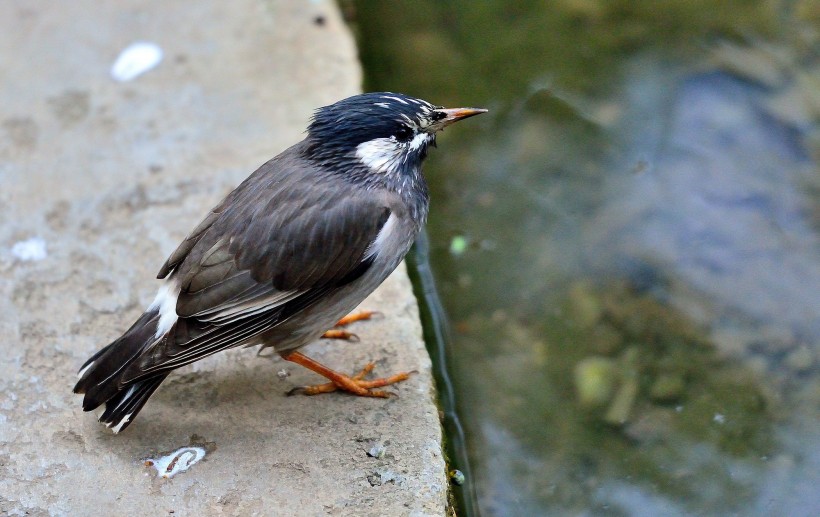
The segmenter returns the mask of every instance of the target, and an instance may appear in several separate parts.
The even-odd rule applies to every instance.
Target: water
[[[816,1],[754,2],[564,0],[544,9],[541,2],[471,2],[463,1],[403,3],[404,8],[366,1],[343,3],[358,32],[370,90],[399,90],[452,107],[467,105],[491,108],[491,113],[468,121],[442,134],[426,168],[433,199],[428,229],[430,270],[417,274],[426,290],[435,281],[440,299],[429,296],[428,332],[434,357],[445,358],[447,376],[438,380],[448,411],[452,466],[466,471],[468,484],[453,491],[462,497],[462,513],[497,515],[817,515],[820,509],[820,353],[820,10]]]

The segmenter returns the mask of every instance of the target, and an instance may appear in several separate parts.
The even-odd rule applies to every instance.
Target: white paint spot
[[[206,453],[205,449],[198,447],[183,447],[166,456],[156,459],[150,459],[146,460],[146,465],[153,466],[157,471],[159,476],[165,478],[170,478],[179,473],[187,470],[205,457]]]
[[[26,240],[17,242],[12,246],[11,253],[17,258],[22,261],[37,261],[45,259],[47,255],[46,242],[41,237],[33,237]]]
[[[178,317],[176,310],[177,301],[180,290],[178,283],[174,279],[169,279],[158,291],[154,300],[147,310],[159,309],[160,318],[155,335],[157,339],[169,331],[177,321]]]
[[[163,60],[163,51],[157,44],[149,42],[139,41],[133,43],[122,50],[112,66],[110,72],[111,77],[115,80],[121,82],[128,82],[157,66]]]

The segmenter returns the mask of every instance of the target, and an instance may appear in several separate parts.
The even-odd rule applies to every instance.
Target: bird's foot
[[[348,315],[339,320],[335,325],[333,329],[326,331],[321,337],[325,339],[338,339],[354,341],[359,341],[358,335],[337,327],[343,327],[358,321],[369,320],[382,313],[375,311],[359,311]]]
[[[373,319],[375,317],[379,317],[384,315],[380,311],[369,311],[365,310],[349,314],[341,319],[336,323],[335,327],[346,326],[354,322]]]
[[[314,395],[333,392],[339,390],[346,391],[358,396],[386,398],[396,394],[373,388],[379,388],[407,380],[412,372],[403,372],[384,378],[367,380],[363,378],[375,368],[375,363],[369,363],[358,373],[352,377],[335,371],[298,352],[292,352],[281,357],[287,360],[299,364],[329,379],[331,382],[295,388],[289,391],[288,396],[300,392],[306,395]]]
[[[341,329],[335,329],[335,328],[326,331],[321,337],[323,339],[336,339],[357,342],[360,340],[357,334]]]

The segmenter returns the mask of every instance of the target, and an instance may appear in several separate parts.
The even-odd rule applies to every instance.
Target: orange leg
[[[327,330],[321,337],[323,339],[336,339],[354,341],[359,341],[358,335],[342,329],[334,329]]]
[[[358,312],[352,313],[344,317],[337,322],[335,326],[337,327],[341,326],[345,326],[357,321],[368,320],[372,319],[374,316],[381,315],[381,313],[376,311],[360,311]]]
[[[370,380],[364,380],[365,375],[372,371],[375,366],[374,363],[369,363],[357,374],[352,377],[335,371],[314,360],[307,357],[299,352],[296,351],[281,355],[284,359],[301,365],[330,380],[328,383],[291,389],[290,394],[301,391],[307,395],[313,395],[332,392],[338,389],[360,396],[388,398],[390,394],[386,391],[373,389],[382,387],[406,380],[412,372],[404,372],[393,375],[387,378],[381,378]]]
[[[335,327],[342,327],[358,321],[368,320],[373,318],[373,316],[381,314],[375,311],[360,311],[348,315],[339,320],[335,325]],[[348,331],[339,328],[335,328],[325,332],[321,337],[325,339],[337,339],[358,341],[358,336]]]

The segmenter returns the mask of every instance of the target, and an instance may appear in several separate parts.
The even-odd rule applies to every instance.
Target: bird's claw
[[[327,339],[338,339],[350,341],[355,342],[361,341],[358,335],[341,329],[332,329],[326,331],[320,338]]]
[[[341,375],[330,382],[314,385],[296,387],[288,391],[286,395],[290,396],[300,392],[309,396],[341,390],[359,396],[382,398],[399,397],[397,393],[389,391],[374,389],[394,384],[408,379],[411,375],[419,371],[402,372],[385,378],[367,380],[363,378],[375,368],[375,363],[370,362],[362,368],[362,370],[352,377]]]
[[[374,319],[378,317],[384,317],[383,313],[376,311],[357,311],[359,312],[352,313],[340,319],[333,327],[343,327],[355,322]]]

